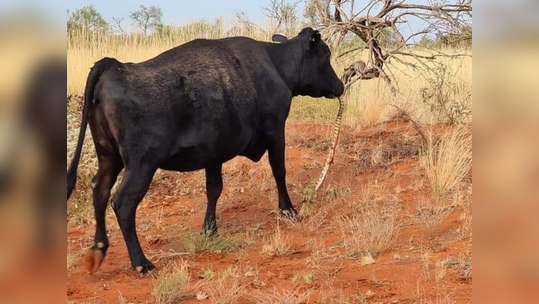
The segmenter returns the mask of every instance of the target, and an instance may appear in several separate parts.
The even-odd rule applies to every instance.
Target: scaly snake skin
[[[343,98],[345,96],[349,86],[346,86],[344,93],[341,97],[338,98],[339,102],[339,110],[336,119],[334,123],[334,129],[332,138],[331,143],[331,147],[324,167],[321,173],[315,188],[315,192],[319,190],[325,179],[332,163],[333,163],[334,157],[336,150],[339,138],[342,121],[342,117],[345,109],[345,104]]]

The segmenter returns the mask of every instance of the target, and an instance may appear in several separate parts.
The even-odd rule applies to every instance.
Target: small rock
[[[372,256],[368,255],[370,256],[366,256],[362,257],[361,262],[362,265],[370,265],[376,263],[375,259]]]

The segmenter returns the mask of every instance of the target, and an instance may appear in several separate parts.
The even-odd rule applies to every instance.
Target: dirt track
[[[240,286],[238,303],[255,303],[256,299],[278,294],[308,295],[306,303],[471,303],[472,287],[471,275],[463,271],[463,261],[471,260],[471,229],[465,220],[471,217],[471,182],[464,183],[456,193],[443,199],[445,207],[441,223],[432,229],[422,224],[420,204],[434,199],[428,180],[419,166],[417,156],[419,137],[407,123],[394,121],[361,130],[345,127],[335,160],[327,179],[314,203],[308,186],[316,179],[324,160],[331,126],[290,124],[287,130],[287,162],[289,191],[298,210],[302,209],[304,220],[300,223],[280,220],[276,213],[277,196],[267,157],[257,164],[241,157],[225,164],[225,189],[218,205],[218,222],[221,235],[230,235],[242,241],[242,248],[224,253],[212,253],[181,256],[169,254],[183,236],[199,232],[205,210],[204,172],[188,174],[160,172],[138,212],[138,231],[145,253],[160,269],[178,263],[186,262],[192,279],[181,303],[216,303],[215,296],[200,302],[193,297],[196,293],[218,288],[218,281],[222,290],[232,290],[236,284]],[[87,275],[81,256],[67,272],[67,300],[77,303],[155,303],[152,293],[153,281],[151,277],[140,278],[136,272],[131,270],[126,248],[110,207],[107,218],[111,247],[101,269],[94,275]],[[356,207],[372,199],[382,207],[395,207],[397,231],[393,243],[373,261],[347,257],[343,251],[343,232],[338,219],[349,214]],[[68,217],[68,245],[72,254],[80,256],[92,244],[94,225],[75,226]],[[282,256],[265,255],[262,250],[278,224],[290,241],[290,251]],[[208,269],[217,275],[215,279],[204,281],[199,275]],[[218,280],[219,274],[232,273],[227,280]]]

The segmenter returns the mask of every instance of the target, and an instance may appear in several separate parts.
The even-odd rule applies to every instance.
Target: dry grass
[[[168,248],[173,252],[190,254],[219,253],[233,252],[242,248],[244,243],[233,236],[221,235],[216,235],[212,236],[195,232],[190,232],[178,239],[174,239],[169,243]]]
[[[303,221],[303,226],[308,229],[311,233],[320,232],[326,222],[328,214],[328,209],[331,207],[324,207],[326,208],[322,208],[316,212],[313,212],[313,213],[306,216],[305,217]],[[328,206],[330,205],[325,205]]]
[[[460,275],[466,278],[471,278],[473,273],[473,268],[472,257],[471,253],[467,255],[463,255],[456,257],[451,257],[444,260],[440,262],[444,269],[454,269],[458,271]]]
[[[169,304],[178,302],[183,297],[183,293],[186,289],[190,281],[189,273],[186,264],[182,264],[180,265],[175,265],[160,271],[153,281],[153,287],[152,294],[156,302],[160,304]]]
[[[210,269],[206,269],[206,270],[201,271],[199,275],[199,278],[203,280],[210,280],[214,278],[215,277],[215,273]]]
[[[77,256],[75,256],[71,254],[68,253],[67,256],[67,269],[68,269],[74,266],[75,263],[77,259]]]
[[[209,296],[213,303],[218,304],[232,304],[239,303],[240,298],[245,294],[245,289],[248,285],[242,282],[241,278],[237,277],[230,277],[226,278],[224,277],[219,279],[211,281],[207,289]]]
[[[441,224],[446,215],[446,210],[444,206],[440,203],[434,203],[420,202],[417,207],[418,213],[415,218],[416,221],[424,230],[430,245],[435,240]]]
[[[128,304],[128,302],[121,292],[119,291],[118,290],[119,295],[118,293],[118,303],[121,304]]]
[[[276,227],[273,233],[266,241],[262,248],[262,253],[269,255],[283,255],[287,254],[290,250],[290,246],[288,238],[284,234],[280,227],[280,223],[278,222]]]
[[[94,145],[90,135],[91,132],[87,132],[79,167],[77,174],[78,176],[76,189],[73,193],[69,203],[67,212],[70,225],[80,226],[90,224],[94,219],[93,203],[92,194],[91,181],[97,172],[97,160]],[[80,113],[67,115],[67,164],[69,165],[72,156],[76,147],[79,129]]]
[[[303,291],[299,288],[279,289],[275,287],[272,291],[266,292],[260,292],[256,293],[254,299],[255,303],[260,304],[303,304],[307,302],[312,293],[311,289]]]
[[[360,123],[362,127],[367,127],[376,125],[382,122],[387,120],[389,113],[390,108],[386,105],[390,102],[389,95],[388,91],[382,89],[382,92],[374,92],[371,97],[362,101],[356,101],[353,97],[350,101],[353,110],[356,106],[359,112],[358,118]],[[352,89],[351,96],[358,96],[362,93],[361,87],[355,87]]]
[[[91,198],[92,191],[87,192],[90,196],[87,200],[80,202],[79,201],[73,202],[67,205],[67,214],[69,218],[69,224],[76,226],[82,226],[91,224],[94,220],[94,210]]]
[[[431,266],[432,252],[427,248],[423,248],[421,249],[420,262],[421,260],[420,270],[421,276],[424,282],[428,282],[431,278]]]
[[[393,207],[383,207],[374,203],[359,206],[351,215],[339,217],[337,221],[339,225],[343,239],[343,244],[345,252],[345,256],[351,258],[375,258],[384,251],[390,248],[394,241],[397,230],[396,209]]]
[[[472,137],[468,128],[459,126],[446,133],[436,138],[431,137],[427,146],[420,153],[420,164],[424,169],[430,182],[433,191],[438,197],[446,194],[457,186],[470,172],[472,165]]]
[[[227,304],[242,303],[241,299],[246,293],[246,288],[258,281],[258,270],[254,269],[251,267],[232,267],[230,266],[218,274],[206,271],[204,277],[206,278],[197,294],[197,299],[201,300],[207,298],[211,300],[211,303],[222,304]]]

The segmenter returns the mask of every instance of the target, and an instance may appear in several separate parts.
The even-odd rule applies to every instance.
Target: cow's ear
[[[283,43],[288,41],[288,38],[284,36],[279,34],[276,34],[272,36],[272,41],[275,42]]]
[[[311,48],[315,48],[320,43],[321,39],[321,35],[319,31],[314,31],[314,32],[310,39],[310,44]]]

